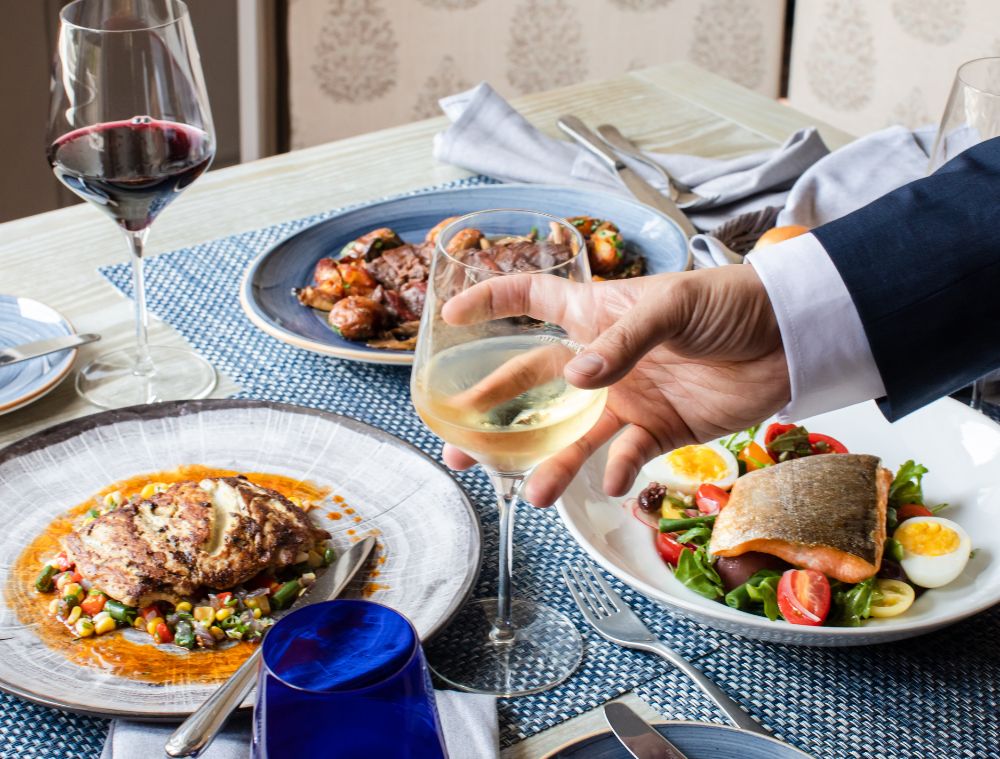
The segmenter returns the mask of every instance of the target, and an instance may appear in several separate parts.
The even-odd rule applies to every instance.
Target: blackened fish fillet
[[[788,461],[749,473],[736,481],[727,506],[720,512],[713,529],[710,550],[713,555],[730,557],[753,551],[775,555],[798,567],[810,568],[845,582],[856,583],[874,575],[880,567],[886,534],[886,507],[893,473],[881,467],[878,457],[864,454],[823,454]]]

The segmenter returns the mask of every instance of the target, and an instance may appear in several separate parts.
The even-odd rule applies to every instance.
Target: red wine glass
[[[99,407],[109,408],[161,401],[205,397],[216,387],[216,373],[209,363],[189,350],[149,344],[143,265],[144,249],[150,226],[162,210],[207,169],[215,154],[215,136],[205,85],[187,7],[179,0],[76,0],[63,8],[52,77],[47,156],[57,178],[73,192],[104,211],[124,232],[131,255],[134,290],[136,345],[132,348],[103,353],[78,373],[76,385],[79,394]]]

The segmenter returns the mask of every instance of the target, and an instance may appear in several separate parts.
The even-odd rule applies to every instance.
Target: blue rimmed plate
[[[345,340],[327,325],[326,314],[301,306],[291,290],[312,283],[315,264],[321,257],[338,255],[344,245],[374,228],[391,227],[407,242],[420,242],[429,230],[444,218],[494,208],[525,208],[561,216],[592,215],[613,220],[628,243],[645,259],[649,274],[686,270],[690,264],[686,238],[673,221],[656,211],[631,199],[598,191],[542,185],[502,184],[436,191],[385,200],[341,213],[288,237],[255,259],[249,266],[240,288],[240,301],[252,323],[277,339],[304,349],[341,358],[374,363],[404,365],[412,363],[412,352],[371,348],[362,343]]]
[[[10,412],[36,400],[54,389],[69,373],[77,353],[76,348],[48,355],[0,368],[0,415]],[[70,335],[75,332],[71,324],[58,312],[41,302],[28,298],[0,294],[0,349],[44,339]]]
[[[775,739],[716,724],[692,722],[664,722],[653,726],[689,759],[810,759],[809,755]],[[610,731],[607,731],[575,740],[546,755],[543,759],[628,759],[631,755]]]

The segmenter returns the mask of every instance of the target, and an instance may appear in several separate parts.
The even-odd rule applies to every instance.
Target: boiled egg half
[[[678,448],[647,463],[642,470],[644,476],[673,490],[692,496],[701,484],[709,483],[726,490],[732,487],[739,474],[738,462],[733,454],[718,443],[708,443]]]
[[[952,520],[931,516],[921,516],[905,520],[896,529],[893,538],[903,546],[903,557],[900,563],[907,576],[914,584],[926,588],[935,588],[948,584],[959,576],[968,562],[971,550],[971,541],[965,530]]]

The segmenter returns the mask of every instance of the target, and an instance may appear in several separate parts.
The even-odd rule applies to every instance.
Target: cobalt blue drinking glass
[[[428,670],[416,631],[405,617],[383,605],[362,600],[338,600],[309,605],[290,614],[277,623],[264,639],[253,721],[253,759],[283,759],[287,757],[309,757],[445,759],[446,755]]]

